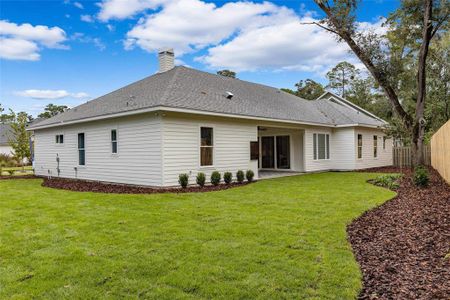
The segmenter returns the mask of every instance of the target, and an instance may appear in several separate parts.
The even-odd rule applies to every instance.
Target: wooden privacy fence
[[[393,150],[393,162],[394,166],[401,167],[410,167],[412,164],[412,152],[411,147],[394,147]],[[424,153],[425,165],[431,165],[431,149],[430,145],[426,145],[425,147],[424,145]]]
[[[431,164],[441,175],[449,184],[450,182],[450,121],[448,121],[432,136],[431,143]]]

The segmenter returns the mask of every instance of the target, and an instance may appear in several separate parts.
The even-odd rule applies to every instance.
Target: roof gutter
[[[113,118],[122,117],[146,113],[161,111],[185,113],[214,116],[223,117],[243,119],[251,120],[266,121],[305,125],[328,127],[353,127],[357,126],[375,128],[379,128],[380,126],[373,125],[355,124],[336,125],[320,123],[296,121],[294,120],[277,119],[262,117],[257,117],[242,115],[222,113],[217,113],[213,112],[190,109],[177,108],[164,106],[156,106],[154,107],[135,110],[119,113],[110,114],[64,122],[65,121],[39,126],[39,125],[27,128],[27,131],[32,131],[56,127],[65,126],[82,123],[103,120]]]

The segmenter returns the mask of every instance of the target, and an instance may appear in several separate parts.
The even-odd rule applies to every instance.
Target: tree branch
[[[370,58],[366,55],[364,50],[355,42],[351,35],[346,29],[339,26],[339,22],[337,21],[330,8],[325,5],[323,1],[315,1],[318,6],[324,11],[327,16],[329,21],[337,30],[330,29],[335,33],[342,39],[346,42],[353,52],[360,60],[366,67],[384,91],[395,110],[399,116],[404,122],[407,128],[411,129],[414,121],[411,115],[408,114],[402,106],[394,89],[389,83],[385,75],[382,71],[377,68]]]
[[[444,16],[444,17],[437,21],[437,22],[434,29],[431,34],[431,39],[433,38],[436,33],[447,19],[449,18],[450,14],[450,13],[449,13]]]
[[[316,25],[322,28],[323,29],[335,34],[339,36],[339,33],[338,32],[331,29],[325,26],[324,26],[317,22],[300,22],[301,25]]]

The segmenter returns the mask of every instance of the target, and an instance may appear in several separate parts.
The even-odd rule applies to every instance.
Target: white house
[[[0,154],[3,154],[12,156],[14,152],[12,147],[9,144],[9,137],[11,130],[11,126],[7,124],[0,123]]]
[[[208,73],[180,66],[174,67],[173,50],[167,49],[159,53],[160,71],[156,74],[74,108],[30,127],[35,132],[35,174],[149,186],[176,186],[179,173],[189,173],[192,184],[198,171],[208,175],[215,170],[220,172],[252,169],[258,178],[262,170],[308,172],[331,170],[351,170],[392,164],[392,141],[383,133],[384,121],[346,100],[327,92],[315,101],[305,100],[271,87]]]

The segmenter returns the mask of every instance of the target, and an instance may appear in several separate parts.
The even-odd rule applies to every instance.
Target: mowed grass
[[[363,212],[392,198],[395,194],[388,190],[370,185],[365,181],[377,175],[364,173],[322,173],[267,180],[226,191],[192,194],[124,195],[71,192],[41,187],[39,179],[0,181],[0,298],[27,299],[31,298],[70,299],[128,298],[165,299],[280,299],[284,298],[307,299],[354,299],[361,286],[361,275],[346,238],[346,225]]]

